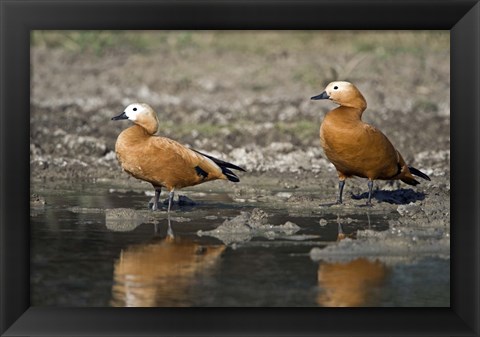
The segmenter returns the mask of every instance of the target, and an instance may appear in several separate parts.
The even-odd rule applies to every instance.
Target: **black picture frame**
[[[392,335],[479,336],[479,268],[479,220],[480,66],[480,3],[474,0],[433,0],[409,1],[355,0],[295,1],[291,0],[251,1],[134,1],[0,0],[1,47],[0,118],[0,172],[1,261],[0,282],[1,295],[0,333],[4,336],[131,336],[210,335],[263,336],[360,335],[379,336]],[[29,168],[30,31],[36,29],[370,29],[443,29],[451,32],[451,248],[451,308],[372,308],[368,309],[340,308],[158,308],[153,309],[99,308],[50,308],[30,307],[29,250]]]

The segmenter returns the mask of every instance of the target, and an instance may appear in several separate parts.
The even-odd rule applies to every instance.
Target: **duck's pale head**
[[[344,81],[335,81],[330,83],[326,86],[325,91],[320,94],[316,96],[311,97],[312,100],[328,99],[342,106],[357,108],[363,110],[367,108],[367,104],[365,99],[361,93],[352,83]]]
[[[142,127],[150,134],[155,134],[158,129],[158,118],[156,113],[148,104],[142,103],[132,103],[126,107],[124,111],[120,114],[111,118],[113,120],[120,120],[127,119]]]

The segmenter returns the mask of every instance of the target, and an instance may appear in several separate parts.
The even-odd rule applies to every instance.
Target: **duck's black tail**
[[[211,160],[221,168],[222,172],[227,178],[230,181],[234,182],[238,182],[240,181],[238,176],[229,169],[231,169],[238,170],[246,172],[246,170],[238,166],[228,162],[226,162],[211,156],[196,150],[192,149],[194,151],[210,159]]]
[[[422,178],[429,181],[431,180],[428,176],[419,170],[413,167],[409,166],[409,170],[412,174]]]

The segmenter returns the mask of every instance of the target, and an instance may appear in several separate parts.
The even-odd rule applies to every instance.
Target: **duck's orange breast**
[[[320,132],[320,140],[326,156],[333,163],[337,170],[347,177],[350,176],[356,176],[373,179],[383,179],[391,177],[398,174],[398,164],[399,160],[397,152],[386,136],[374,127],[363,122],[352,114],[348,114],[348,109],[337,108],[328,113],[321,125]]]

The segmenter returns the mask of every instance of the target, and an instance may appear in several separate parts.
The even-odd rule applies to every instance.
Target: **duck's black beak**
[[[122,112],[122,113],[118,115],[111,118],[111,120],[117,120],[128,119],[127,114],[126,116],[125,112]]]
[[[320,94],[316,96],[311,97],[312,100],[329,99],[331,97],[325,92],[327,91],[325,91]]]

